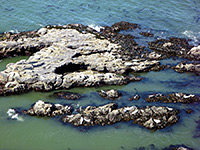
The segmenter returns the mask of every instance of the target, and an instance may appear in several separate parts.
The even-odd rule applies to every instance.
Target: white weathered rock
[[[200,60],[200,45],[196,47],[194,47],[186,54],[190,56],[187,57],[190,57],[196,60]]]

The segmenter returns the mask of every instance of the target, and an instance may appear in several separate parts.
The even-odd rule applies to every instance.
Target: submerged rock
[[[69,115],[64,116],[62,120],[66,123],[70,123],[74,125],[75,126],[89,126],[100,125],[102,126],[116,123],[122,121],[128,121],[133,120],[135,124],[136,123],[148,129],[160,129],[164,128],[169,125],[175,124],[178,120],[180,118],[176,115],[179,113],[178,110],[172,108],[164,107],[158,107],[154,106],[150,107],[148,106],[144,108],[138,108],[135,106],[133,106],[118,108],[116,103],[112,103],[101,106],[98,107],[94,106],[89,106],[84,109],[80,111],[80,113]]]
[[[57,92],[53,93],[53,96],[60,99],[74,100],[80,99],[81,97],[81,95],[77,93],[67,92],[61,91],[63,92]]]
[[[134,147],[133,150],[194,150],[194,149],[187,146],[183,144],[179,145],[171,145],[167,147],[163,148],[157,147],[153,144],[150,145],[146,147],[143,146],[138,148]]]
[[[195,150],[192,148],[188,147],[183,144],[181,145],[171,145],[168,147],[163,148],[162,150]]]
[[[140,34],[146,37],[153,37],[155,35],[149,32],[141,32],[138,34]]]
[[[46,116],[51,117],[61,115],[67,114],[71,114],[72,112],[72,107],[68,105],[54,104],[47,103],[40,100],[39,100],[32,106],[34,107],[28,110],[26,110],[22,111],[26,114],[33,116]]]
[[[200,138],[200,119],[194,122],[196,122],[196,129],[195,129],[193,137],[196,138]]]
[[[145,100],[148,102],[156,102],[158,101],[166,103],[189,103],[198,102],[200,101],[200,97],[192,94],[178,93],[174,93],[166,95],[160,94],[159,93],[157,94],[149,95]]]
[[[113,100],[117,99],[122,96],[122,92],[121,94],[118,90],[111,89],[113,90],[102,90],[98,92],[100,96],[106,99],[110,99]]]
[[[139,95],[135,95],[127,99],[131,100],[129,101],[135,100],[139,100],[140,98],[140,96]]]
[[[193,112],[193,110],[191,109],[187,109],[184,111],[188,114],[194,113]]]

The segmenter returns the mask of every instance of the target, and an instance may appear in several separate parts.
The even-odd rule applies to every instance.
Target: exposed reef
[[[119,108],[118,107],[116,103],[111,103],[101,106],[98,107],[94,106],[89,106],[84,109],[81,109],[79,113],[64,116],[62,120],[66,123],[70,123],[74,125],[75,126],[91,126],[100,125],[102,126],[112,124],[123,121],[128,121],[133,120],[133,122],[145,127],[145,128],[150,129],[160,129],[164,128],[169,125],[175,124],[179,119],[178,115],[179,111],[175,109],[167,107],[147,106],[144,108],[137,108],[136,106],[132,106]]]
[[[158,93],[157,94],[149,95],[145,100],[148,102],[156,102],[171,103],[185,103],[185,104],[187,103],[200,102],[200,97],[196,95],[191,94],[179,93],[174,93],[166,95]]]

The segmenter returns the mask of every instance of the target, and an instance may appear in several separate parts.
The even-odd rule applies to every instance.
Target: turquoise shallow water
[[[87,25],[91,25],[91,24],[100,26],[105,25],[111,25],[114,23],[121,21],[126,21],[140,24],[146,27],[158,30],[164,30],[178,34],[186,34],[190,36],[194,35],[199,36],[200,28],[200,4],[199,0],[170,0],[166,1],[156,0],[151,1],[143,0],[138,1],[136,0],[124,0],[126,1],[118,0],[112,0],[108,1],[104,0],[99,1],[95,0],[60,0],[56,1],[48,0],[43,1],[37,0],[1,0],[0,11],[0,32],[11,31],[11,30],[18,31],[24,31],[37,29],[43,26],[50,24],[57,24],[80,23]]]
[[[159,72],[153,72],[136,74],[139,76],[144,77],[144,81],[131,83],[125,86],[116,86],[96,88],[75,88],[68,91],[77,92],[84,96],[79,101],[69,101],[65,102],[49,97],[53,93],[40,93],[32,92],[16,96],[0,97],[0,150],[34,150],[38,149],[45,150],[110,150],[129,150],[152,144],[159,149],[174,144],[184,144],[198,150],[200,147],[200,138],[193,138],[197,124],[194,122],[199,120],[200,113],[199,104],[192,104],[188,105],[182,104],[171,104],[147,103],[143,100],[130,102],[127,98],[137,93],[139,93],[144,99],[146,94],[151,94],[157,92],[165,93],[176,92],[182,92],[194,94],[200,94],[199,77],[191,73],[185,73],[181,74],[177,73],[172,70],[166,70]],[[45,0],[41,1],[37,0],[1,0],[0,5],[0,32],[6,32],[10,31],[14,32],[34,30],[49,24],[56,24],[81,23],[85,25],[103,26],[112,24],[121,21],[127,21],[140,24],[145,28],[162,37],[175,36],[180,36],[192,38],[197,43],[199,43],[200,33],[200,4],[199,0],[170,0],[166,1],[156,0],[149,1],[145,0],[138,1],[134,0],[99,1],[95,0],[56,0]],[[68,103],[74,106],[100,105],[108,103],[111,101],[100,98],[96,91],[102,89],[114,88],[119,90],[123,93],[123,97],[116,102],[120,105],[118,106],[131,105],[143,106],[148,105],[160,105],[174,107],[181,110],[180,116],[181,118],[177,124],[160,131],[152,132],[131,123],[120,123],[110,126],[100,127],[96,127],[88,129],[80,128],[75,128],[70,125],[64,125],[60,122],[60,118],[52,118],[54,119],[22,116],[23,122],[14,120],[10,120],[6,113],[9,108],[22,108],[27,109],[35,102],[40,99],[54,103]],[[28,57],[7,58],[0,62],[0,70],[5,69],[6,64],[27,58]],[[161,63],[170,63],[177,64],[180,60],[165,60]],[[195,111],[191,114],[186,114],[184,110],[191,108]]]

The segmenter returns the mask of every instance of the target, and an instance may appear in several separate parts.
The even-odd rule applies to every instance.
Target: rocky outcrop
[[[106,99],[115,100],[121,97],[122,95],[122,93],[117,90],[111,89],[113,90],[102,90],[98,92],[100,96]]]
[[[53,97],[54,97],[61,99],[72,100],[76,100],[81,98],[81,95],[77,93],[67,92],[61,91],[63,92],[55,92],[53,93]]]
[[[40,100],[36,102],[33,106],[34,107],[28,110],[26,110],[22,111],[26,114],[33,116],[43,116],[52,117],[60,115],[71,114],[72,112],[72,107],[67,105],[56,104],[52,104],[44,102]]]
[[[178,110],[172,108],[166,107],[147,106],[144,108],[138,108],[135,106],[133,106],[118,108],[117,104],[113,103],[112,103],[97,107],[95,106],[89,106],[82,110],[80,110],[80,113],[69,115],[64,116],[62,120],[66,123],[70,123],[74,125],[75,126],[89,126],[100,125],[102,126],[116,123],[122,121],[128,121],[133,120],[135,124],[136,123],[148,129],[160,129],[164,128],[169,125],[171,125],[177,122],[179,118],[177,115],[179,113]]]
[[[24,36],[13,42],[20,42],[17,44],[25,48],[24,44],[29,44],[25,47],[33,46],[35,42],[38,46],[41,41],[46,44],[42,49],[26,60],[22,60],[16,63],[12,63],[8,64],[5,70],[0,73],[1,84],[0,95],[6,95],[10,93],[17,93],[26,92],[30,90],[47,91],[58,89],[66,89],[79,86],[94,86],[107,85],[126,84],[132,81],[141,80],[137,78],[132,78],[125,76],[116,75],[115,73],[126,73],[128,70],[139,71],[149,68],[160,62],[155,61],[137,60],[126,61],[122,59],[122,55],[119,53],[121,46],[117,44],[112,43],[105,39],[96,38],[96,34],[86,33],[81,33],[74,29],[68,29],[69,26],[63,26],[63,28],[43,28],[37,31],[37,37],[29,38],[26,40],[22,38]],[[5,48],[12,49],[10,45],[11,40],[0,41],[0,45],[6,50]],[[98,71],[103,73],[94,72]]]
[[[157,94],[149,95],[145,100],[148,102],[156,102],[160,101],[158,102],[169,103],[189,103],[198,102],[200,101],[200,97],[192,94],[178,93],[174,93],[166,95],[164,95],[159,93]]]
[[[16,94],[32,90],[43,91],[47,91],[59,89],[66,89],[81,86],[93,86],[126,84],[132,81],[137,81],[141,79],[137,78],[132,78],[115,74],[125,74],[129,72],[135,72],[158,71],[168,68],[166,65],[160,65],[159,59],[165,58],[161,52],[165,52],[168,54],[174,54],[177,56],[181,56],[190,53],[191,55],[195,55],[196,50],[192,50],[186,39],[172,38],[168,40],[160,40],[150,43],[150,48],[158,52],[152,52],[137,44],[132,35],[124,35],[119,32],[123,30],[127,30],[142,29],[139,25],[126,22],[120,22],[110,26],[102,27],[100,33],[90,27],[79,24],[70,24],[62,26],[48,26],[35,31],[18,33],[16,34],[7,33],[2,35],[2,39],[0,41],[0,59],[6,57],[17,55],[32,55],[26,60],[22,60],[15,63],[11,63],[7,65],[5,70],[0,73],[0,95]]]
[[[181,73],[186,72],[191,72],[200,73],[200,64],[198,63],[192,63],[182,62],[180,63],[174,67],[173,68],[174,70]]]
[[[40,35],[40,32],[34,31],[30,31],[32,32],[24,32],[12,34],[13,33],[6,33],[2,35],[2,39],[0,36],[0,59],[12,56],[26,55],[29,56],[45,47],[47,47],[51,45],[52,43],[52,41],[47,39],[47,37],[43,36]]]

